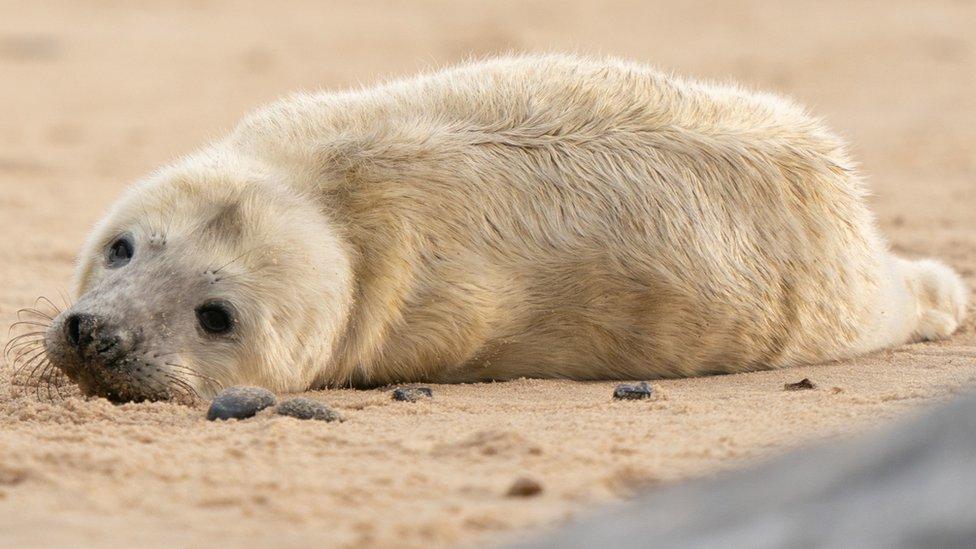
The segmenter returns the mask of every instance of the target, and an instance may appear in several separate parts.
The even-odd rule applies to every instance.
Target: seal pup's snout
[[[128,331],[108,323],[104,318],[89,313],[75,313],[68,316],[64,324],[64,335],[67,343],[84,359],[93,359],[97,358],[108,363],[114,362],[122,358],[131,350],[132,338]]]
[[[104,396],[114,401],[157,399],[169,398],[168,387],[158,379],[161,374],[157,371],[158,365],[154,359],[158,352],[148,352],[140,348],[138,330],[104,314],[93,311],[75,309],[64,313],[55,319],[45,336],[44,343],[47,359],[70,379],[76,383],[84,394]]]

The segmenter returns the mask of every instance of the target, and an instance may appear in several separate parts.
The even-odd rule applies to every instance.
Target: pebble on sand
[[[635,385],[625,384],[621,384],[616,387],[613,394],[614,399],[629,400],[636,400],[650,398],[653,393],[652,387],[646,382],[641,382]]]
[[[276,414],[291,417],[302,420],[307,420],[311,419],[329,422],[336,421],[343,421],[342,416],[324,404],[316,400],[303,397],[296,397],[283,402],[276,408]]]
[[[423,398],[432,398],[433,394],[431,389],[427,387],[402,387],[394,390],[392,394],[392,399],[396,401],[414,402]]]
[[[506,493],[507,497],[531,497],[536,496],[542,493],[543,489],[542,485],[537,481],[531,478],[525,477],[520,477],[514,481]]]
[[[784,390],[791,391],[806,390],[815,389],[816,385],[808,378],[806,378],[794,383],[788,383],[784,385]]]
[[[212,421],[218,419],[224,420],[231,419],[243,419],[251,417],[261,410],[274,405],[276,401],[275,395],[266,389],[255,387],[231,387],[219,393],[213,400],[207,414],[207,419]]]

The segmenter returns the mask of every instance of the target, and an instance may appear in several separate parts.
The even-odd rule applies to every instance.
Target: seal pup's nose
[[[98,358],[105,361],[113,361],[125,355],[131,342],[127,332],[110,325],[102,317],[86,313],[76,313],[69,316],[65,322],[65,338],[70,346],[74,348],[82,357],[87,359]]]
[[[93,340],[97,322],[96,318],[90,314],[77,313],[69,316],[65,323],[65,330],[66,338],[69,344],[79,350],[83,350],[91,344]]]

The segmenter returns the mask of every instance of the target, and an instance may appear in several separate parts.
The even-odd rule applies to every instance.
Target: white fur
[[[333,273],[300,268],[293,257],[283,264],[278,281],[314,308],[329,309],[331,322],[284,323],[280,337],[251,352],[256,365],[224,383],[260,382],[282,388],[328,385],[368,385],[413,380],[466,381],[534,376],[585,379],[674,377],[815,363],[911,341],[949,336],[963,317],[967,296],[958,275],[938,262],[910,262],[890,255],[864,202],[864,190],[841,141],[791,102],[774,96],[678,78],[629,62],[554,55],[499,58],[358,91],[293,95],[251,115],[212,151],[231,167],[199,170],[199,156],[151,183],[168,189],[191,175],[202,181],[234,179],[241,166],[255,165],[265,186],[301,197],[309,207],[284,223],[319,223],[328,251],[309,243],[305,252],[314,264],[336,254],[350,267],[351,298],[320,296]],[[268,381],[253,371],[261,362],[295,361],[293,379]],[[275,301],[285,289],[255,277],[253,291],[239,293],[239,300]],[[173,216],[192,200],[171,191],[160,211]],[[293,348],[298,342],[335,341],[314,358]],[[278,235],[251,231],[249,244],[276,243]],[[135,195],[152,204],[150,190],[142,187]]]

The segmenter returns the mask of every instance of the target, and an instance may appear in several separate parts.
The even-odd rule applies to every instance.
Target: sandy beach
[[[937,257],[957,269],[972,288],[976,281],[976,5],[964,2],[600,2],[570,1],[336,2],[15,2],[0,0],[0,324],[4,330],[41,295],[57,303],[70,288],[74,257],[89,229],[129,183],[227,131],[247,112],[289,91],[355,87],[481,56],[514,51],[567,51],[624,56],[694,77],[738,82],[796,98],[848,139],[873,192],[871,202],[893,249],[909,258]],[[9,366],[0,357],[0,544],[7,546],[294,546],[464,546],[507,543],[663,483],[717,473],[800,446],[864,432],[966,391],[976,382],[976,324],[971,313],[960,331],[948,341],[907,346],[839,363],[752,374],[653,382],[655,398],[627,403],[610,399],[615,384],[530,380],[476,385],[432,386],[435,398],[415,403],[392,402],[389,390],[312,392],[305,395],[328,403],[346,417],[343,423],[302,422],[264,412],[246,421],[207,422],[206,404],[144,403],[119,405],[74,397],[52,401],[11,386]],[[541,494],[524,497],[506,495],[513,482],[524,477],[541,484]],[[783,385],[807,378],[817,387],[787,392]]]

